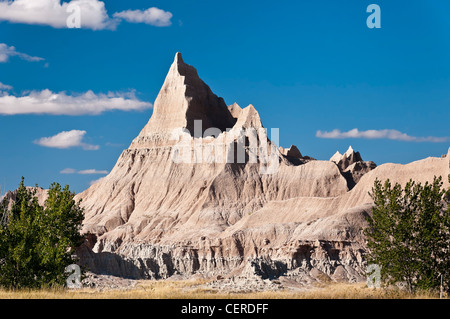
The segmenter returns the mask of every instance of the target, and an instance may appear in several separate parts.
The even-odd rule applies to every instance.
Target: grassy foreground
[[[422,299],[439,298],[439,294],[435,292],[420,292],[415,294],[411,294],[397,289],[385,289],[381,288],[375,289],[366,287],[365,283],[350,284],[346,283],[337,283],[302,291],[285,290],[272,292],[236,293],[223,292],[206,288],[202,285],[206,282],[196,280],[192,281],[142,281],[134,288],[123,290],[109,290],[85,289],[73,290],[60,288],[56,289],[28,290],[11,291],[7,290],[0,290],[0,299]]]

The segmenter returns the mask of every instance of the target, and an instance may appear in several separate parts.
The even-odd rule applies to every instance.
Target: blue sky
[[[259,111],[265,128],[280,128],[280,145],[286,147],[295,144],[304,155],[327,161],[338,149],[342,154],[350,145],[361,153],[363,158],[381,164],[387,162],[405,163],[446,153],[450,143],[450,20],[447,16],[450,6],[449,1],[397,1],[365,0],[269,1],[110,1],[86,0],[96,4],[91,15],[81,10],[81,28],[68,29],[64,23],[70,13],[32,9],[23,6],[28,0],[15,1],[20,6],[12,7],[0,0],[0,185],[13,190],[24,175],[27,184],[48,187],[53,181],[68,185],[76,192],[82,191],[112,168],[123,149],[127,148],[151,116],[151,108],[177,50],[182,52],[185,62],[196,67],[201,78],[228,104],[235,102],[244,107],[252,103]],[[367,5],[377,3],[381,9],[381,29],[371,29],[366,26]],[[70,139],[73,143],[66,148],[54,143]],[[83,100],[94,105],[90,110],[82,110]],[[44,104],[51,96],[57,100],[49,106]],[[32,0],[39,4],[55,0]],[[356,128],[359,132],[344,134]]]

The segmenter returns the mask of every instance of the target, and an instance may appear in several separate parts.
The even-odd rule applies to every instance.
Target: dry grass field
[[[117,289],[102,290],[82,288],[78,290],[64,289],[22,290],[16,291],[0,290],[0,299],[432,299],[439,298],[439,294],[435,292],[420,292],[413,295],[399,289],[367,288],[365,283],[349,284],[334,283],[301,291],[288,290],[246,293],[233,293],[209,289],[204,286],[206,282],[198,280],[185,281],[140,281],[134,288],[121,290]]]

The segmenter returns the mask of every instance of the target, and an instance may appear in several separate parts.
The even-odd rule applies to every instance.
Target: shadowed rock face
[[[363,175],[376,168],[376,164],[374,162],[370,161],[358,161],[348,166],[345,170],[341,171],[342,175],[346,178],[349,189],[352,189],[359,182]]]
[[[348,166],[357,162],[363,161],[359,152],[355,152],[351,146],[350,146],[348,150],[342,155],[337,151],[330,160],[331,161],[336,163],[341,170],[344,170],[348,168]]]
[[[302,155],[298,148],[294,145],[291,145],[291,147],[286,149],[280,147],[280,151],[283,155],[287,157],[298,158],[302,158]]]
[[[366,168],[358,152],[336,157],[337,162],[313,160],[292,148],[286,151],[271,147],[278,168],[267,175],[261,168],[267,166],[260,158],[255,162],[247,161],[256,150],[248,142],[251,137],[247,131],[243,137],[246,162],[174,162],[172,156],[178,140],[172,140],[172,131],[192,127],[194,120],[202,120],[205,128],[215,126],[221,131],[221,137],[231,137],[231,145],[236,146],[238,139],[234,134],[241,129],[263,129],[258,112],[252,105],[242,108],[235,104],[228,107],[199,78],[196,70],[181,60],[181,55],[177,54],[155,103],[154,113],[148,123],[127,149],[123,151],[109,175],[77,196],[85,209],[84,232],[90,234],[90,242],[78,251],[82,261],[94,271],[136,278],[167,278],[174,275],[190,276],[196,274],[209,277],[218,275],[243,279],[256,277],[273,279],[285,275],[294,280],[309,281],[325,276],[335,280],[355,281],[364,279],[364,240],[362,232],[372,205],[368,192],[376,179],[390,178],[392,182],[406,183],[411,177],[419,182],[431,181],[435,175],[447,176],[449,172],[449,158],[430,158],[405,165],[385,164],[375,168],[369,164]],[[218,156],[219,137],[201,138],[206,156]],[[190,134],[183,135],[189,145],[201,141]],[[258,136],[258,141],[273,146],[267,135]],[[355,184],[349,188],[348,171]]]
[[[351,190],[359,181],[363,175],[372,170],[376,168],[376,164],[371,161],[363,161],[361,156],[359,152],[355,152],[351,146],[350,146],[346,152],[342,155],[337,151],[330,159],[330,161],[336,163],[336,164],[340,170],[342,175],[346,178],[348,187]]]

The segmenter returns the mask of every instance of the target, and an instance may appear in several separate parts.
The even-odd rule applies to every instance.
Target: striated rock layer
[[[236,103],[227,107],[198,76],[196,69],[184,63],[178,52],[156,100],[152,117],[139,135],[121,155],[109,175],[77,196],[85,209],[84,233],[89,234],[87,242],[78,252],[82,262],[93,272],[132,278],[166,278],[176,275],[190,276],[195,274],[239,278],[273,278],[285,276],[298,281],[322,280],[326,278],[335,280],[356,281],[365,279],[364,242],[362,230],[372,205],[369,193],[375,179],[390,179],[394,182],[406,183],[410,178],[420,182],[431,181],[435,175],[446,177],[449,173],[449,156],[441,158],[429,158],[405,165],[393,164],[377,165],[362,161],[361,155],[350,149],[343,155],[337,154],[329,161],[321,161],[305,156],[294,146],[288,149],[280,148],[268,138],[258,113],[252,105],[242,108]],[[197,119],[203,122],[200,130],[195,124]]]

